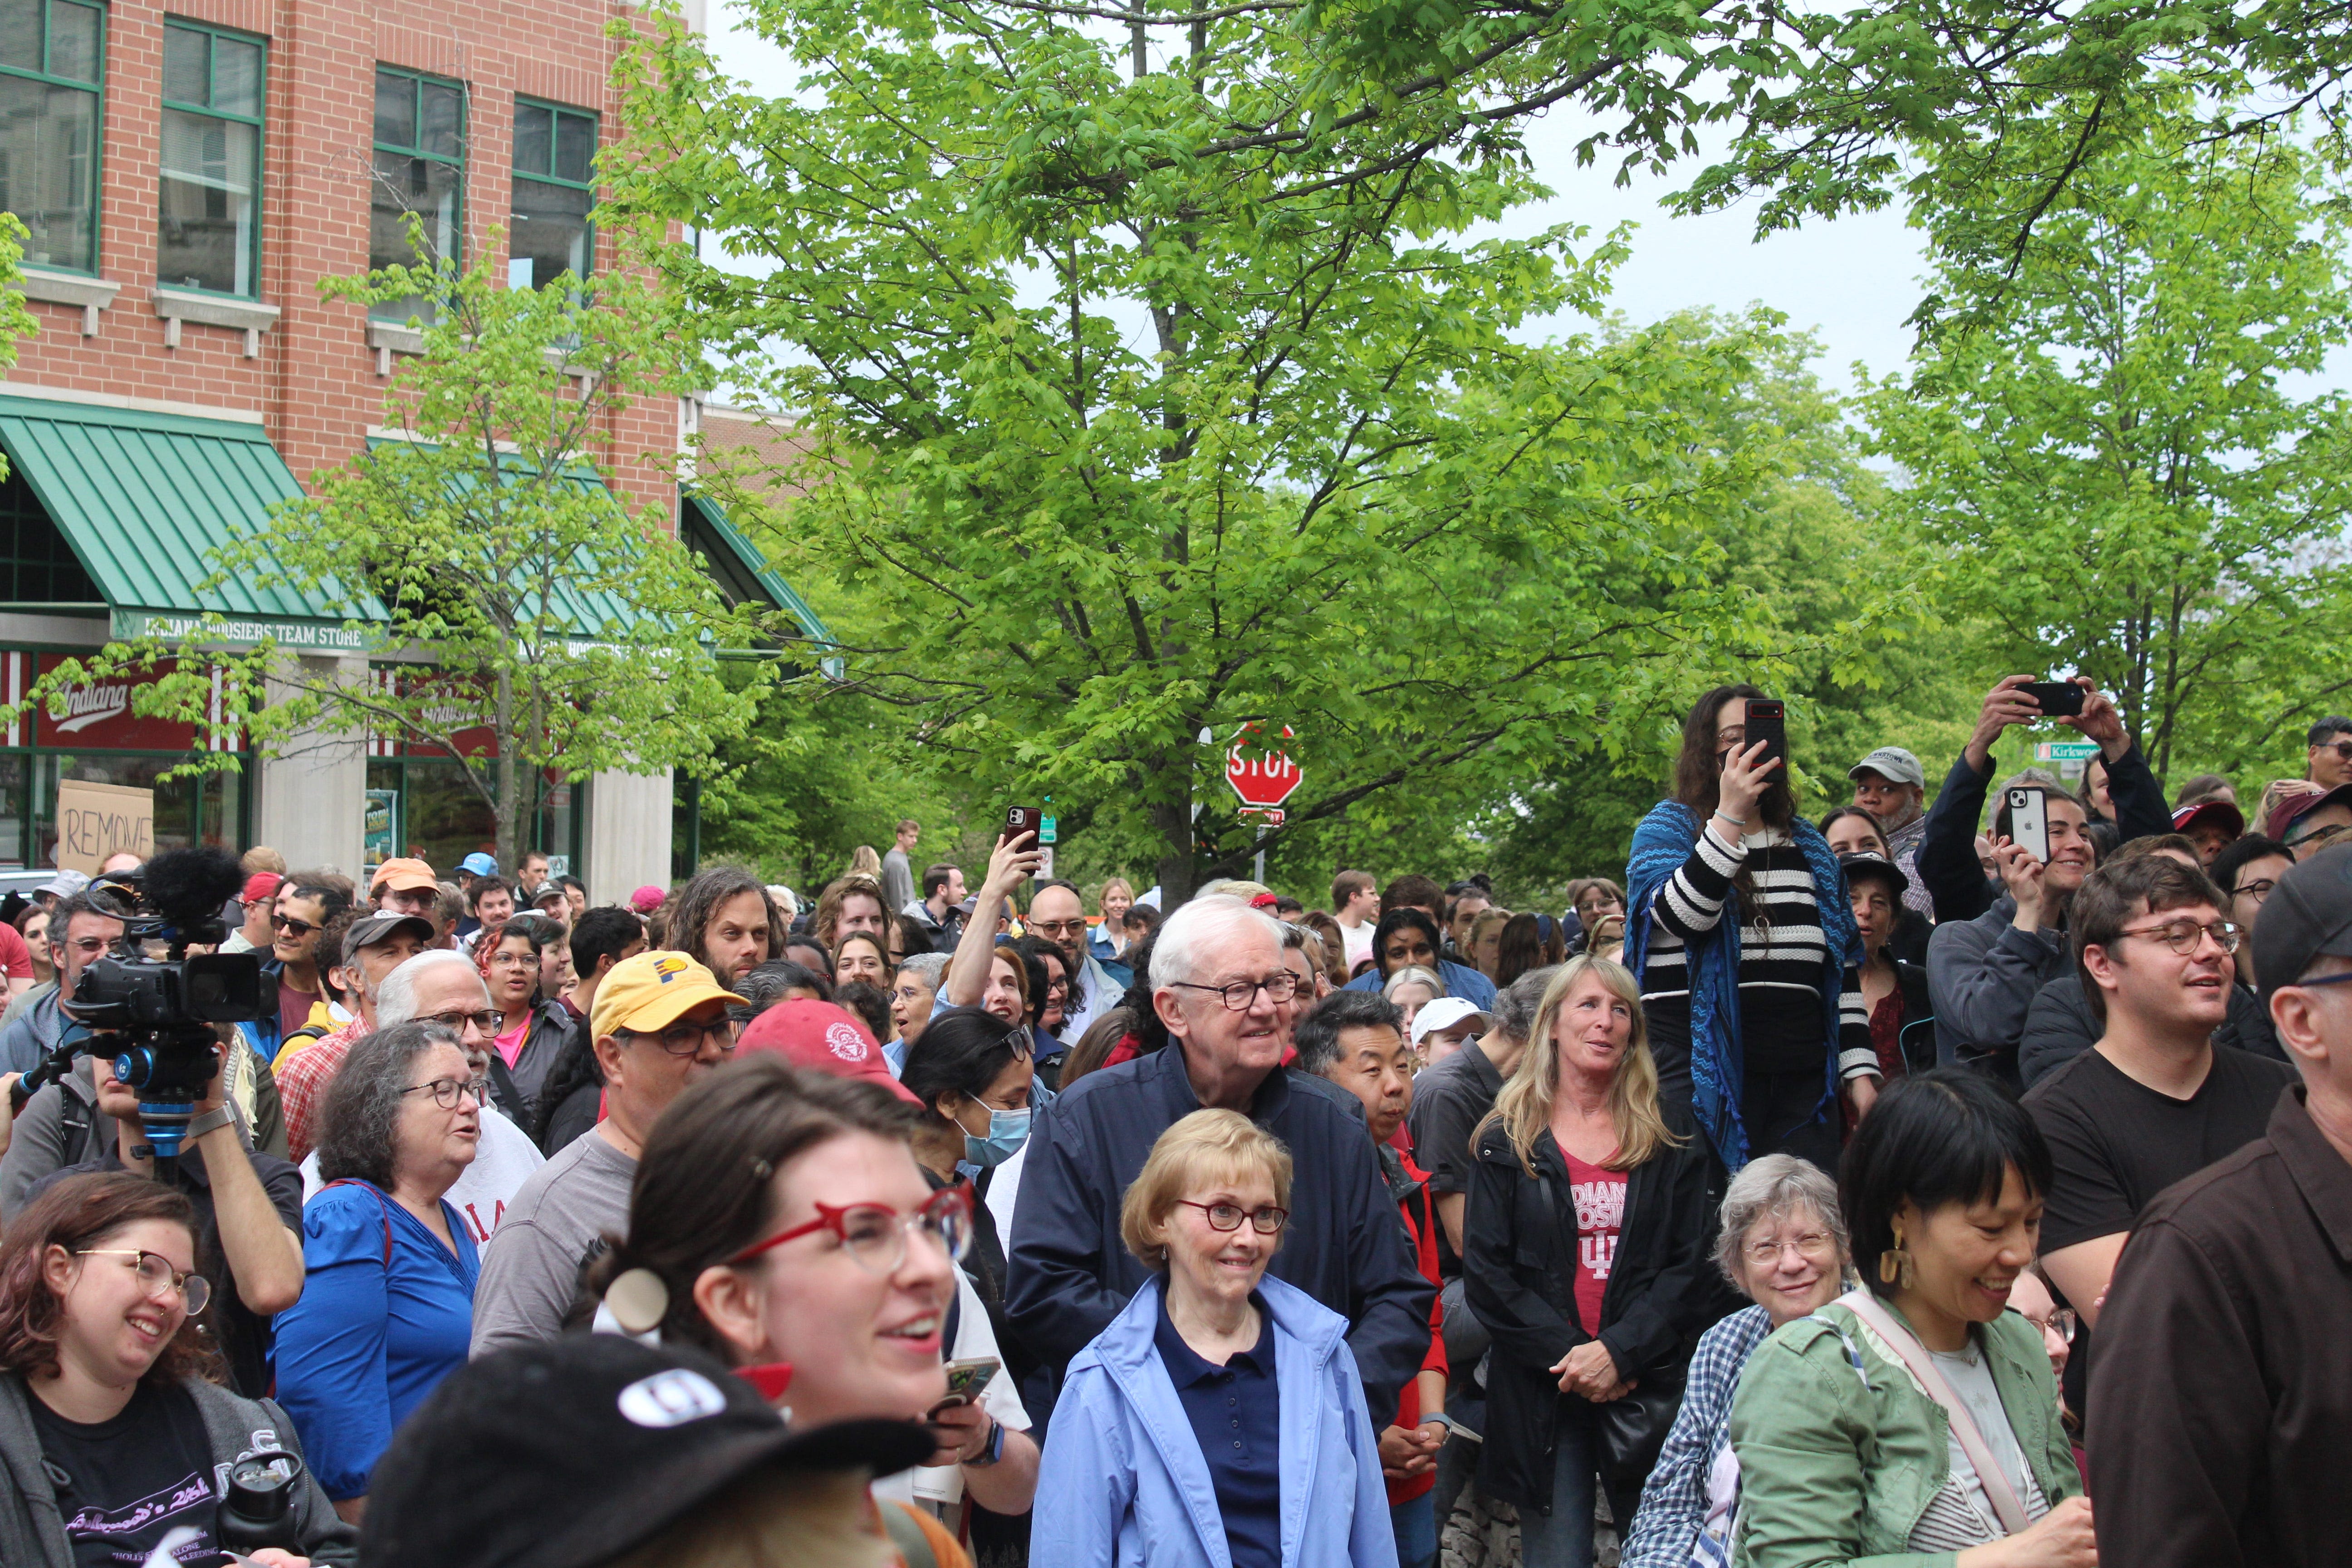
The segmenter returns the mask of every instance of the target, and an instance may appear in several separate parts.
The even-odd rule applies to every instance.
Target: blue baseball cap
[[[466,856],[459,864],[459,869],[478,877],[491,877],[499,874],[499,867],[495,858],[486,852],[478,851]]]

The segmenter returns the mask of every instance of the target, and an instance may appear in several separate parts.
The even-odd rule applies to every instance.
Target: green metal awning
[[[356,651],[365,640],[319,598],[235,582],[202,593],[194,586],[212,575],[208,554],[237,528],[261,529],[272,505],[301,491],[260,425],[10,396],[0,387],[0,442],[105,600],[114,637],[185,636],[215,611],[228,622],[226,642],[251,644],[273,636],[284,647]]]
[[[766,563],[761,552],[731,521],[716,501],[691,490],[681,492],[680,541],[702,556],[713,574],[736,602],[762,601],[789,615],[811,640],[826,644],[834,643],[833,634],[804,599]]]

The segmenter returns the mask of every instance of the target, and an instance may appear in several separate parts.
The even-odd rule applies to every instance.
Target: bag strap
[[[908,1505],[892,1500],[880,1500],[878,1508],[886,1531],[907,1568],[942,1568],[929,1537]]]
[[[1977,1471],[1979,1482],[2007,1533],[2014,1535],[2027,1529],[2030,1521],[2007,1477],[1994,1458],[1976,1422],[1934,1363],[1931,1353],[1864,1286],[1838,1300],[1870,1327],[1894,1351],[1931,1397],[1947,1411],[1952,1434]]]
[[[354,1178],[343,1178],[323,1184],[321,1191],[346,1186],[362,1188],[374,1195],[379,1205],[383,1228],[383,1266],[388,1271],[392,1261],[393,1237],[389,1218],[388,1205],[383,1193],[371,1183]]]

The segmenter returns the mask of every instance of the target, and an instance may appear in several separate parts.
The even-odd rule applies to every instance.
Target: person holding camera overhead
[[[1783,707],[1750,685],[1723,685],[1703,695],[1684,723],[1673,796],[1652,808],[1636,829],[1627,879],[1631,905],[1623,962],[1637,976],[1668,1124],[1680,1128],[1687,1112],[1728,1170],[1765,1152],[1789,1152],[1834,1169],[1841,1142],[1835,1103],[1842,1085],[1856,1115],[1867,1110],[1880,1082],[1859,975],[1863,950],[1838,860],[1819,831],[1796,815],[1786,773]]]
[[[216,1480],[245,1457],[273,1452],[301,1458],[286,1413],[261,1396],[240,1396],[211,1381],[216,1362],[198,1322],[214,1293],[199,1262],[198,1218],[184,1194],[120,1170],[55,1182],[14,1220],[0,1243],[0,1563],[53,1568],[131,1563],[216,1561],[232,1509],[217,1504]],[[356,1532],[338,1519],[308,1471],[277,1465],[290,1492],[278,1545],[239,1547],[262,1568],[355,1563]]]

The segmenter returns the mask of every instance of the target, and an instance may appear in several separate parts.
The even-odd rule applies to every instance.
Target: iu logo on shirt
[[[1598,1279],[1607,1279],[1611,1272],[1622,1226],[1627,1183],[1622,1180],[1570,1184],[1570,1191],[1575,1208],[1580,1244],[1579,1267]]]

